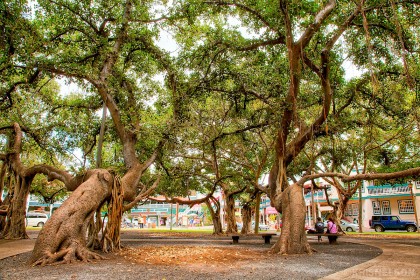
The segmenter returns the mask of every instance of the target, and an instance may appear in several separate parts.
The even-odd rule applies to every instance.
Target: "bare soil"
[[[78,262],[65,265],[57,265],[41,267],[31,267],[28,263],[30,252],[5,259],[0,261],[0,279],[29,279],[33,280],[40,279],[186,279],[308,279],[316,279],[353,266],[378,256],[382,252],[377,248],[369,246],[351,243],[349,239],[344,238],[336,245],[329,245],[326,239],[318,243],[315,238],[310,240],[310,244],[317,252],[311,255],[294,255],[284,256],[270,253],[270,245],[265,245],[261,236],[241,236],[238,244],[233,244],[230,236],[215,236],[195,234],[161,234],[138,232],[123,232],[122,237],[123,250],[115,253],[103,255],[108,259],[89,263]],[[273,243],[278,239],[274,237]]]

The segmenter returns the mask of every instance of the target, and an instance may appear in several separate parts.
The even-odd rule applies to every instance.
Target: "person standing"
[[[330,234],[337,234],[338,230],[336,225],[331,217],[328,219],[327,226],[327,233]],[[337,236],[330,236],[329,234],[328,238],[329,240],[329,244],[336,244]]]
[[[324,233],[324,223],[323,223],[321,218],[319,217],[318,216],[317,221],[315,225],[315,232],[318,233]],[[322,236],[318,236],[318,242],[322,241]]]

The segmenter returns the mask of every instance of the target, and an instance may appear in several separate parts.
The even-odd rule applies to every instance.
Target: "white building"
[[[403,220],[415,221],[419,225],[418,213],[420,215],[420,181],[414,181],[409,183],[390,185],[379,185],[374,181],[363,181],[361,189],[361,199],[359,199],[359,192],[358,190],[348,202],[343,218],[351,222],[359,219],[359,206],[360,200],[362,205],[362,225],[364,230],[369,229],[369,221],[373,215],[398,215]],[[310,190],[305,195],[305,200],[307,208],[307,224],[312,226],[314,214],[314,208],[317,216],[325,217],[328,213],[332,211],[332,207],[328,205],[324,190],[314,191],[313,198]],[[338,193],[336,188],[324,182],[319,182],[320,185],[328,188],[328,196],[331,203],[336,203],[338,200]],[[416,219],[416,211],[417,213],[417,222]]]

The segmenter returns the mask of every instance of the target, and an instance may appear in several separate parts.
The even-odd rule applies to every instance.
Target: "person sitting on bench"
[[[337,234],[338,230],[336,225],[331,217],[328,219],[327,228],[327,233],[332,234]],[[330,245],[331,244],[336,244],[337,236],[330,236],[330,234],[328,237]]]
[[[320,233],[323,234],[324,232],[324,223],[323,223],[321,218],[319,216],[317,219],[317,223],[315,225],[315,229],[316,233]],[[321,241],[322,241],[322,236],[319,235],[318,238],[318,242]]]
[[[318,216],[316,224],[314,229],[310,229],[308,230],[308,234],[323,234],[324,232],[324,223],[323,223],[321,218],[319,217]],[[318,242],[323,240],[321,235],[318,235]]]

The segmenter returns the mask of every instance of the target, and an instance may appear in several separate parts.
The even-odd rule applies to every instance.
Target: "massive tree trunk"
[[[225,206],[226,220],[227,226],[226,233],[237,233],[237,228],[235,216],[235,200],[233,195],[227,193],[225,199]]]
[[[283,214],[283,224],[281,237],[273,249],[283,254],[310,253],[311,251],[307,241],[304,228],[305,216],[305,206],[301,187],[297,183],[288,187],[287,167],[299,154],[304,148],[307,142],[317,136],[329,114],[332,97],[332,91],[329,79],[329,52],[340,36],[333,36],[327,44],[320,55],[320,67],[306,60],[304,51],[337,4],[335,0],[329,0],[315,15],[316,20],[311,23],[301,34],[300,38],[295,38],[295,29],[289,13],[289,2],[280,0],[280,10],[282,14],[285,28],[285,44],[287,48],[289,67],[289,86],[281,119],[277,131],[274,163],[270,172],[269,184],[270,190],[270,199],[278,211]],[[323,93],[323,102],[321,111],[311,124],[307,126],[301,126],[295,136],[290,133],[301,121],[298,116],[298,102],[300,98],[300,88],[303,63],[308,65],[310,69],[318,75]],[[343,30],[339,29],[337,33],[342,34]]]
[[[213,234],[218,235],[223,233],[222,222],[221,223],[220,210],[220,202],[216,199],[213,197],[211,197],[205,201],[206,204],[209,209],[213,224]],[[212,201],[213,205],[211,204]],[[213,207],[214,205],[215,209]]]
[[[91,170],[86,176],[88,179],[80,185],[62,205],[56,210],[51,218],[45,225],[40,233],[35,245],[30,262],[35,265],[39,264],[42,265],[58,262],[68,263],[77,260],[101,259],[101,256],[88,250],[86,246],[86,232],[89,222],[97,210],[111,194],[113,183],[113,176],[106,170]]]
[[[241,211],[243,225],[242,227],[241,234],[247,234],[251,232],[251,225],[252,209],[249,204],[250,203],[245,203],[242,208]]]
[[[311,249],[307,240],[305,230],[305,203],[302,188],[296,184],[293,184],[285,189],[281,195],[281,198],[276,201],[281,201],[281,205],[275,205],[276,209],[281,208],[283,212],[282,221],[283,223],[280,237],[276,244],[272,248],[273,252],[283,254],[294,254],[311,253]]]

